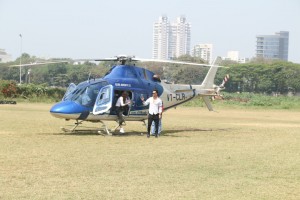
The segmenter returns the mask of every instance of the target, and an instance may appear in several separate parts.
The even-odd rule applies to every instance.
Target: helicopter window
[[[110,101],[110,88],[107,88],[103,89],[103,90],[100,96],[99,100],[97,104],[100,105],[106,103]]]
[[[107,82],[103,81],[104,82],[99,82],[95,84],[89,85],[84,86],[86,87],[80,87],[75,89],[71,94],[67,96],[64,100],[69,100],[74,101],[84,106],[90,106],[94,105],[97,95],[99,92],[100,88],[108,84]]]
[[[71,83],[67,89],[63,98],[63,101],[68,99],[68,96],[72,94],[72,92],[76,89],[76,85],[73,83]]]

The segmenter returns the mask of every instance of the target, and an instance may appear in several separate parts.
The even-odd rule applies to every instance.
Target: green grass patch
[[[249,93],[224,93],[223,95],[223,99],[218,99],[214,101],[212,101],[212,104],[216,107],[220,107],[220,108],[224,107],[233,108],[266,109],[295,109],[299,110],[300,108],[300,97],[298,96],[272,96],[259,94]],[[184,106],[191,107],[205,107],[205,105],[203,101],[202,102],[202,98],[196,97],[196,98],[184,104]]]
[[[103,136],[90,132],[71,134],[62,133],[59,127],[73,124],[75,121],[66,121],[51,117],[49,111],[51,104],[33,103],[22,103],[15,105],[0,105],[0,186],[0,199],[267,199],[299,199],[300,177],[299,173],[300,159],[299,155],[300,147],[299,126],[300,112],[285,110],[222,109],[218,112],[209,112],[206,108],[180,107],[165,112],[163,119],[163,135],[157,139],[153,137],[147,139],[145,134],[141,136],[141,132],[145,133],[145,128],[140,122],[127,122],[126,135],[110,136]],[[99,123],[86,123],[85,126],[100,127]],[[116,122],[108,122],[109,127],[115,126]]]

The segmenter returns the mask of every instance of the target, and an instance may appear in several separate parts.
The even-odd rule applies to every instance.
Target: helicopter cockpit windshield
[[[93,106],[100,89],[104,86],[108,85],[109,84],[105,81],[101,81],[103,82],[99,82],[92,84],[78,85],[73,91],[66,95],[65,96],[63,99],[63,101],[67,101],[67,100],[76,102],[77,103],[84,106]]]

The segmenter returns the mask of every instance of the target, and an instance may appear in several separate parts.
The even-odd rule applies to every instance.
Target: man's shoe
[[[158,138],[158,134],[155,134],[155,138]]]
[[[150,138],[150,134],[147,134],[147,138]]]
[[[120,133],[125,133],[124,129],[122,127],[120,130]]]

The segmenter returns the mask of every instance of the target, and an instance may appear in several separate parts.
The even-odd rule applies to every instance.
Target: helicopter
[[[69,129],[65,128],[60,128],[65,132],[76,132],[77,127],[84,122],[96,122],[102,125],[98,130],[99,134],[102,130],[108,135],[112,135],[118,126],[112,130],[106,125],[105,121],[118,121],[117,117],[115,103],[124,90],[129,96],[132,102],[128,110],[124,115],[125,121],[137,121],[146,124],[148,110],[148,106],[143,105],[141,98],[147,99],[151,96],[154,89],[158,91],[158,96],[162,99],[164,112],[179,105],[191,100],[197,96],[201,96],[209,111],[214,111],[209,98],[220,94],[220,90],[224,90],[224,79],[222,84],[217,87],[214,83],[214,79],[218,68],[223,66],[167,60],[146,59],[138,58],[131,56],[121,55],[110,58],[96,59],[92,61],[116,61],[120,63],[115,65],[108,71],[104,77],[96,79],[89,79],[76,85],[72,82],[68,87],[64,96],[61,101],[52,106],[50,110],[51,115],[57,118],[61,118],[67,120],[74,120],[76,121],[73,127]],[[210,67],[201,85],[175,84],[164,80],[160,80],[159,76],[147,69],[132,64],[132,62],[150,62],[173,63],[179,64]]]

